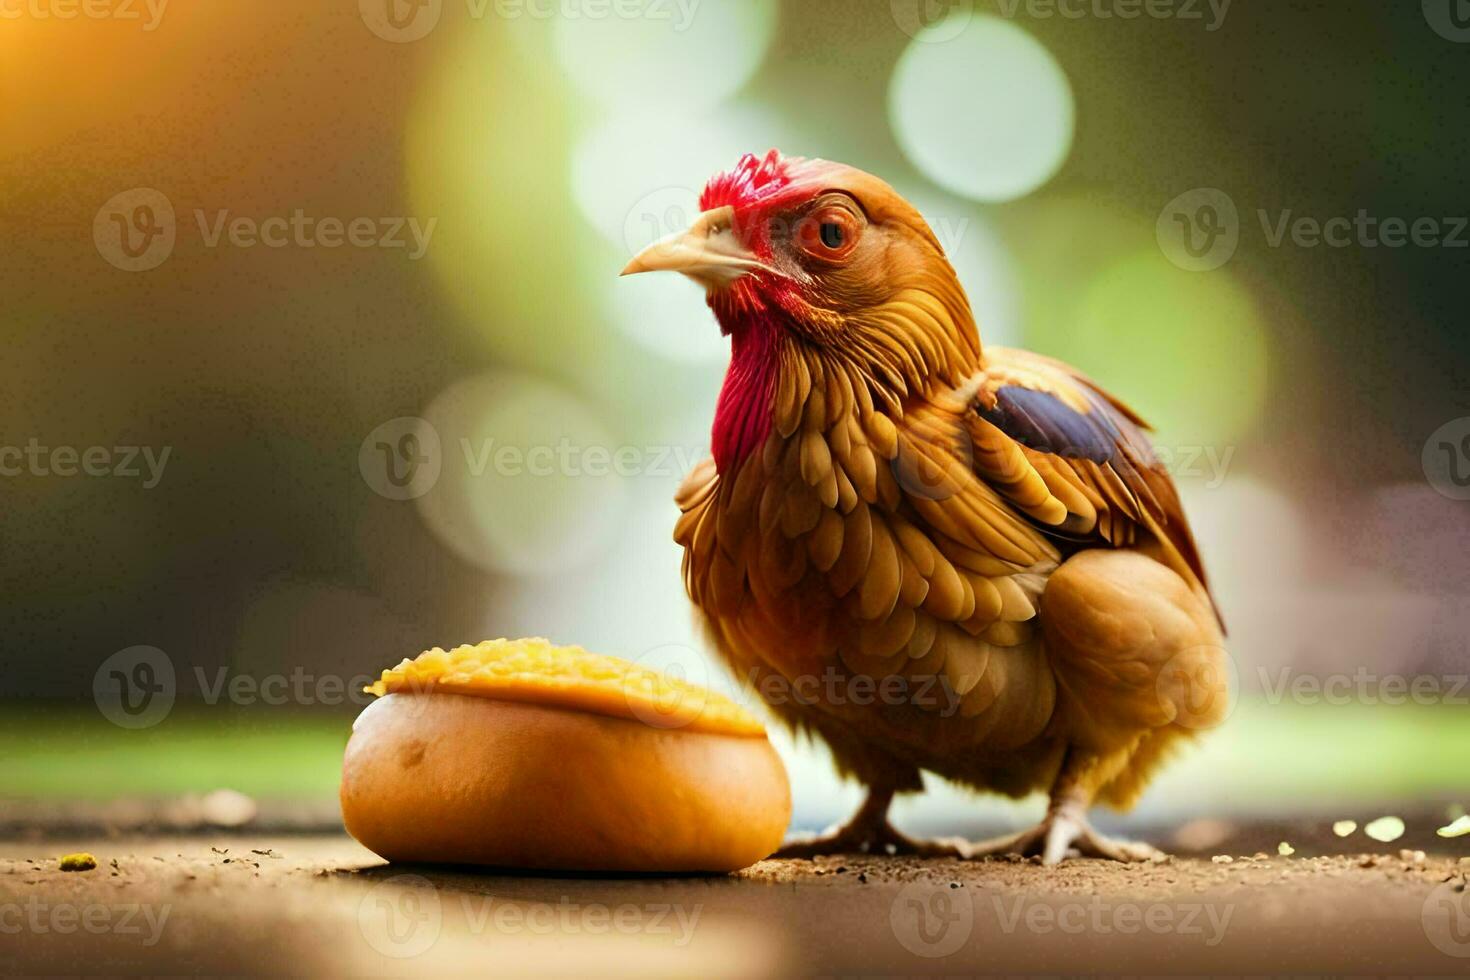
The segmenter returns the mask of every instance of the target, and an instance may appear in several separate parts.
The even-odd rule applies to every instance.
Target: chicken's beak
[[[623,276],[642,272],[666,270],[680,272],[711,290],[726,286],[757,269],[770,270],[740,243],[734,232],[734,209],[730,205],[704,212],[698,216],[688,230],[670,235],[650,245],[635,256],[622,271]]]

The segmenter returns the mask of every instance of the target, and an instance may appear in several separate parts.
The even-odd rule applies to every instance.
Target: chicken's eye
[[[807,216],[798,225],[796,239],[800,248],[809,255],[830,261],[843,258],[853,249],[860,231],[858,219],[848,209],[838,206],[824,207]]]

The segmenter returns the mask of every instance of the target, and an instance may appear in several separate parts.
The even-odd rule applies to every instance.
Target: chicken
[[[825,740],[841,772],[866,784],[869,796],[852,821],[819,838],[791,843],[781,853],[799,855],[858,850],[938,854],[1035,853],[1052,865],[1072,853],[1123,860],[1155,858],[1148,845],[1111,840],[1091,828],[1086,813],[1096,801],[1125,809],[1134,802],[1173,745],[1224,719],[1229,699],[1221,626],[1174,485],[1152,454],[1141,419],[1087,378],[1059,361],[1018,350],[982,348],[966,295],[935,236],[916,210],[877,177],[837,163],[783,156],[772,150],[708,181],[694,225],[641,251],[622,274],[675,269],[699,283],[733,351],[712,424],[712,457],[690,471],[677,496],[685,585],[720,656],[793,728]],[[1051,804],[1036,829],[988,842],[912,840],[888,823],[893,795],[922,789],[921,771],[1010,797],[1048,790]]]

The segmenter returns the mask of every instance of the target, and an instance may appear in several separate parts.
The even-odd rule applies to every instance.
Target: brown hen
[[[770,152],[709,181],[693,228],[647,248],[624,271],[677,270],[700,282],[733,352],[713,423],[713,457],[690,473],[678,494],[686,586],[723,658],[791,727],[823,738],[842,772],[868,786],[868,800],[848,824],[822,837],[787,845],[787,854],[879,849],[933,853],[1035,852],[1053,864],[1071,852],[1130,861],[1153,857],[1152,847],[1110,840],[1091,829],[1085,812],[1096,801],[1129,807],[1177,740],[1220,722],[1227,710],[1226,657],[1203,570],[1173,484],[1152,453],[1139,417],[1065,363],[1017,350],[982,348],[967,298],[939,243],[921,216],[883,181],[853,168]],[[1052,799],[1045,820],[1032,831],[984,843],[911,841],[888,824],[892,795],[920,789],[923,769],[980,790],[1019,796],[1046,789]]]

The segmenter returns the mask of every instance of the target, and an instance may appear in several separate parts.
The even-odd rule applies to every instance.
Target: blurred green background
[[[606,4],[585,0],[328,0],[290,5],[171,3],[156,21],[26,14],[0,22],[0,446],[168,450],[159,478],[18,472],[0,477],[1,798],[95,800],[227,789],[330,806],[354,700],[343,684],[432,646],[535,633],[725,681],[704,657],[680,586],[672,489],[703,452],[728,350],[696,289],[684,281],[616,278],[630,253],[687,221],[703,180],[749,150],[829,157],[881,174],[921,208],[952,256],[989,343],[1023,345],[1077,363],[1157,423],[1231,626],[1243,708],[1145,798],[1144,815],[1325,805],[1340,800],[1451,798],[1464,787],[1469,566],[1466,507],[1421,462],[1434,432],[1470,412],[1465,246],[1272,243],[1283,219],[1434,219],[1447,237],[1468,206],[1470,47],[1427,4],[1160,4],[1170,16],[1117,17],[1129,4],[996,2],[731,0]],[[176,707],[139,731],[111,725],[93,698],[104,661],[137,644],[159,649],[176,674]],[[1204,199],[1234,208],[1235,252],[1215,269],[1192,270],[1168,231]],[[816,749],[781,742],[796,782],[799,823],[824,823],[850,805]],[[130,271],[112,220],[162,198],[174,214],[172,246],[153,269]],[[330,247],[321,231],[274,246],[213,230],[302,217],[372,220],[373,244]],[[409,500],[386,477],[376,444],[399,447],[403,419],[426,419],[439,445]],[[219,678],[293,676],[337,679],[337,694],[272,703],[208,694]],[[903,812],[918,824],[949,824],[989,807],[943,791]],[[1333,704],[1280,694],[1283,683],[1366,673]],[[1387,705],[1382,682],[1429,677],[1439,695]]]

